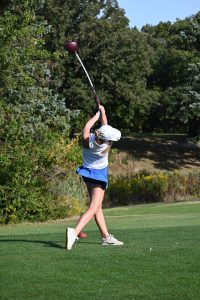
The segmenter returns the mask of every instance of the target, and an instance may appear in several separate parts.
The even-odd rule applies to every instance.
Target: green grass
[[[0,299],[6,300],[41,299],[121,299],[156,300],[175,299],[196,300],[200,298],[200,203],[192,203],[142,205],[109,209],[105,210],[106,219],[110,231],[125,243],[122,247],[101,247],[96,225],[92,221],[86,228],[90,238],[80,240],[71,251],[67,252],[64,248],[65,227],[75,225],[75,220],[67,220],[56,222],[12,225],[0,227],[0,284],[1,288]]]

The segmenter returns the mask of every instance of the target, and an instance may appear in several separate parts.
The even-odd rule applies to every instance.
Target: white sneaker
[[[76,234],[74,229],[72,228],[68,228],[66,232],[66,246],[67,250],[71,250],[72,247],[76,240],[78,240],[78,238]]]
[[[114,246],[123,245],[123,242],[122,241],[118,241],[115,237],[114,239],[114,236],[110,234],[108,237],[104,238],[102,238],[102,245],[112,245]]]

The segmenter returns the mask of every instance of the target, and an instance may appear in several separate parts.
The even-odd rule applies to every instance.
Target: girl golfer
[[[75,228],[68,228],[66,234],[66,244],[67,250],[70,250],[77,239],[79,234],[85,226],[94,216],[102,237],[102,245],[123,245],[123,242],[119,241],[108,232],[103,214],[102,205],[108,181],[108,153],[112,145],[113,141],[118,141],[121,136],[121,132],[107,124],[107,119],[104,107],[100,105],[99,110],[85,125],[83,132],[83,165],[75,171],[80,175],[81,175],[87,187],[90,199],[90,203],[88,208],[78,221]],[[94,134],[90,132],[91,129],[101,116],[101,126]]]

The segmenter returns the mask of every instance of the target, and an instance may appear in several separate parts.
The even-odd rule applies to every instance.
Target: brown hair
[[[103,142],[107,142],[108,144],[107,148],[103,151],[102,150],[102,154],[104,154],[108,152],[111,147],[113,142],[111,141],[106,141],[102,140],[99,136],[99,131],[97,130],[99,129],[95,130],[95,134],[96,138],[102,141]]]

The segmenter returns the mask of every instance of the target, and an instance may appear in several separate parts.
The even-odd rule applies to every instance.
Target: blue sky
[[[187,17],[197,13],[200,9],[200,0],[118,0],[119,7],[124,9],[126,15],[130,21],[130,27],[136,26],[139,30],[144,24],[157,25],[161,21],[168,21],[175,22],[177,18],[179,19],[183,19]]]

